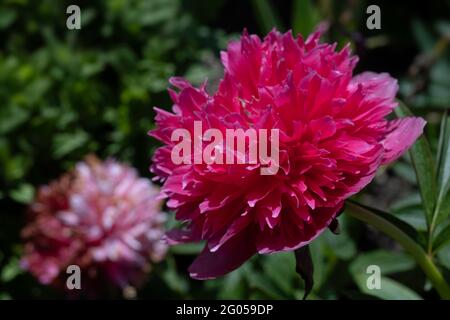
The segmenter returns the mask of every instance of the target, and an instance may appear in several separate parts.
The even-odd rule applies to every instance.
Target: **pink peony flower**
[[[305,40],[300,36],[294,39],[290,32],[283,34],[273,30],[263,41],[257,36],[244,33],[240,41],[232,41],[220,56],[226,72],[216,93],[209,95],[203,86],[195,88],[185,80],[172,77],[171,84],[179,89],[179,93],[169,90],[173,103],[173,113],[158,109],[156,119],[158,128],[150,133],[165,144],[156,151],[151,169],[164,183],[160,195],[169,199],[168,206],[176,210],[176,218],[187,223],[186,228],[169,232],[167,236],[169,244],[206,240],[206,247],[189,268],[191,276],[197,279],[213,278],[234,270],[256,253],[264,254],[297,249],[311,242],[332,222],[343,206],[344,200],[358,192],[372,180],[379,166],[393,162],[421,135],[425,122],[422,118],[406,118],[389,121],[384,118],[397,106],[394,99],[398,88],[397,82],[387,74],[365,73],[353,77],[353,71],[358,59],[350,54],[349,45],[337,52],[335,44],[319,43],[320,34],[316,31]],[[193,121],[202,121],[203,130],[214,127],[223,131],[227,128],[279,129],[280,170],[274,175],[260,175],[259,165],[231,164],[174,164],[171,160],[171,150],[176,143],[171,141],[171,133],[178,128],[184,128],[192,132]]]
[[[102,162],[91,156],[87,161],[78,163],[75,169],[49,185],[40,187],[34,203],[30,206],[29,221],[22,233],[25,243],[25,252],[21,262],[23,268],[30,271],[41,283],[64,287],[67,279],[66,268],[70,265],[78,265],[81,269],[82,286],[94,287],[100,282],[110,282],[122,288],[139,283],[145,272],[149,270],[150,262],[160,261],[166,253],[166,246],[161,239],[163,233],[162,226],[165,216],[160,210],[160,201],[154,199],[159,190],[146,179],[138,177],[135,170],[125,165],[109,160]]]

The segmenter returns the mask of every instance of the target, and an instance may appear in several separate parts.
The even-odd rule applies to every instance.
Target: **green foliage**
[[[218,51],[224,42],[224,33],[201,26],[189,11],[184,10],[182,0],[85,1],[78,3],[81,8],[82,29],[69,31],[66,27],[66,8],[72,1],[7,1],[0,4],[0,101],[0,252],[4,252],[4,259],[0,261],[0,282],[8,282],[15,295],[29,294],[27,287],[20,288],[17,283],[24,281],[18,265],[18,258],[10,246],[20,242],[20,230],[25,220],[26,207],[32,200],[38,186],[49,182],[71,168],[87,154],[94,153],[103,158],[111,156],[133,164],[143,176],[149,177],[148,166],[155,141],[146,135],[153,125],[153,105],[168,109],[171,105],[166,91],[169,77],[185,74],[198,85],[208,75],[213,81],[220,71],[217,67]],[[169,268],[163,278],[180,287],[174,291],[181,292],[183,282],[176,279],[177,271]],[[2,297],[10,296],[2,291]]]
[[[248,28],[249,32],[263,35],[274,27],[307,35],[323,20],[331,26],[324,38],[340,46],[350,41],[361,58],[358,70],[386,71],[400,79],[400,95],[414,113],[427,119],[426,138],[422,138],[411,151],[412,161],[406,157],[379,175],[382,191],[376,189],[378,181],[367,188],[361,198],[374,197],[381,208],[393,214],[377,211],[380,217],[387,220],[423,246],[431,246],[430,253],[441,268],[450,273],[449,216],[450,200],[450,119],[442,115],[450,100],[449,23],[443,14],[448,11],[448,2],[430,5],[431,19],[421,16],[422,3],[412,1],[411,12],[405,13],[404,4],[391,3],[382,5],[382,31],[368,31],[365,27],[367,1],[345,2],[324,0],[264,1],[260,0],[243,2],[183,0],[138,0],[78,1],[82,12],[82,29],[70,31],[66,28],[66,7],[73,2],[66,0],[4,0],[0,5],[0,194],[0,299],[23,298],[62,298],[61,294],[43,286],[20,269],[21,240],[20,231],[25,221],[27,205],[32,201],[38,186],[47,183],[60,175],[89,153],[95,153],[102,158],[111,156],[134,165],[142,176],[149,177],[148,165],[157,143],[146,135],[153,126],[153,105],[168,109],[171,105],[166,89],[169,76],[182,75],[199,85],[207,76],[214,87],[220,77],[219,50],[224,48],[228,39]],[[416,299],[437,297],[434,292],[422,286],[426,279],[410,256],[380,234],[343,214],[339,218],[342,233],[335,235],[327,230],[310,245],[314,268],[314,288],[308,299]],[[293,252],[256,256],[237,270],[221,278],[202,282],[190,280],[186,269],[205,244],[190,244],[171,247],[166,260],[155,266],[146,286],[137,293],[139,298],[302,299],[304,292],[304,284],[296,272]],[[368,265],[379,265],[382,273],[382,290],[367,290]],[[392,200],[385,190],[395,178],[402,181],[406,191]],[[435,226],[431,239],[425,237],[434,218]],[[399,114],[405,115],[410,112],[399,108]]]
[[[434,218],[434,210],[436,202],[436,173],[435,164],[428,141],[423,135],[411,148],[409,153],[410,153],[413,165],[416,175],[426,215],[426,219],[429,226],[431,225]],[[413,115],[404,104],[400,103],[399,107],[395,109],[399,118]]]

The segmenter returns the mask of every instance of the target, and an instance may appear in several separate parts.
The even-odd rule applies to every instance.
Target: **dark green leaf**
[[[436,197],[436,171],[434,162],[429,144],[425,136],[421,136],[410,149],[409,153],[410,153],[412,162],[416,173],[418,183],[426,214],[427,222],[429,226],[433,220],[433,212],[435,207]],[[404,117],[413,115],[403,103],[400,103],[399,107],[395,109],[398,117]]]
[[[8,27],[13,23],[17,16],[17,13],[13,10],[5,8],[1,8],[3,9],[0,12],[0,30]]]
[[[404,221],[389,213],[387,213],[381,210],[360,204],[353,200],[350,199],[346,201],[353,203],[353,205],[361,207],[371,212],[372,213],[377,215],[391,223],[401,230],[411,238],[418,243],[423,244],[424,240],[422,236],[410,225]]]
[[[266,33],[270,31],[271,29],[276,28],[282,32],[283,28],[281,22],[275,10],[269,1],[265,0],[252,0],[252,4],[254,8],[258,22],[263,32]]]
[[[438,196],[436,206],[436,224],[440,224],[441,222],[445,220],[450,212],[450,208],[446,207],[444,203],[449,196],[450,184],[450,118],[446,112],[443,117],[441,125],[438,148],[437,166],[438,180]]]
[[[53,143],[54,152],[55,158],[61,158],[75,150],[81,147],[87,143],[89,139],[89,137],[87,133],[83,131],[78,131],[74,133],[63,133],[55,135]]]
[[[438,251],[438,250],[449,242],[450,242],[450,225],[448,225],[442,230],[441,230],[435,238],[433,242],[433,249],[434,251]]]
[[[311,0],[295,0],[293,4],[293,11],[292,22],[294,34],[301,33],[304,37],[311,33],[319,22],[320,21],[319,14]]]

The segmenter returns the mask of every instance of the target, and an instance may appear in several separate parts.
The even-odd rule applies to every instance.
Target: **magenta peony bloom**
[[[344,200],[358,192],[372,180],[378,167],[394,161],[410,147],[422,132],[425,122],[422,118],[406,118],[390,121],[384,119],[396,106],[395,97],[398,87],[397,82],[387,74],[365,73],[353,77],[353,70],[358,59],[351,55],[348,46],[337,52],[335,44],[319,44],[320,33],[316,32],[305,40],[300,36],[294,39],[290,32],[283,34],[273,30],[262,42],[258,36],[244,33],[240,41],[231,42],[221,57],[226,72],[215,95],[208,95],[204,86],[195,88],[185,80],[173,78],[170,83],[179,89],[179,93],[169,90],[174,103],[173,114],[156,108],[158,128],[150,133],[165,144],[155,152],[151,169],[164,183],[160,194],[169,199],[168,206],[176,210],[176,218],[187,223],[186,229],[170,231],[167,235],[170,244],[206,240],[206,247],[188,270],[193,278],[202,279],[217,277],[235,269],[257,252],[263,254],[297,249],[309,243],[330,224],[343,207]],[[228,128],[279,129],[279,171],[274,175],[261,175],[259,167],[265,164],[174,164],[171,160],[171,151],[176,143],[170,139],[174,129],[184,128],[193,133],[193,121],[201,121],[203,129],[214,128],[223,131]],[[192,156],[203,151],[195,149]]]
[[[138,177],[135,170],[125,165],[109,160],[102,162],[91,156],[87,161],[78,163],[75,169],[49,185],[40,188],[35,201],[30,208],[29,222],[22,232],[25,242],[25,252],[21,262],[23,268],[30,271],[42,284],[51,284],[61,287],[66,285],[66,268],[70,265],[78,265],[81,269],[83,289],[101,287],[100,283],[112,283],[122,288],[140,283],[145,272],[149,270],[150,262],[160,261],[166,253],[166,246],[161,239],[163,235],[162,224],[166,216],[160,211],[160,201],[154,199],[159,190],[146,179]]]

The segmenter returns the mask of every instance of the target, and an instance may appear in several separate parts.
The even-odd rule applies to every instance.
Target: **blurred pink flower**
[[[166,236],[171,244],[193,241],[206,240],[207,245],[190,267],[191,276],[198,279],[212,278],[232,271],[256,253],[269,253],[296,249],[309,243],[329,225],[340,211],[345,200],[365,187],[373,178],[378,167],[394,161],[410,147],[422,132],[425,123],[424,119],[412,117],[389,121],[384,118],[396,107],[395,97],[398,89],[397,81],[387,74],[365,73],[353,77],[353,71],[358,59],[350,54],[349,45],[337,52],[335,44],[319,43],[320,34],[316,31],[305,40],[300,36],[294,39],[290,32],[283,34],[273,30],[262,42],[258,36],[244,33],[240,41],[232,41],[220,56],[226,71],[216,93],[212,96],[207,93],[204,85],[197,89],[181,78],[172,78],[170,83],[180,91],[168,90],[174,103],[172,113],[156,108],[158,128],[150,133],[165,144],[155,152],[151,169],[164,183],[160,195],[169,199],[168,206],[176,210],[176,219],[187,222],[186,229],[170,231]],[[184,128],[193,134],[193,121],[202,121],[203,130],[214,128],[223,131],[227,128],[280,129],[280,170],[273,176],[260,175],[260,165],[232,164],[174,164],[171,160],[171,150],[176,143],[171,141],[171,133],[178,128]]]
[[[150,267],[150,262],[157,262],[165,256],[166,246],[161,239],[163,234],[162,225],[166,217],[160,210],[160,201],[154,199],[159,190],[146,179],[138,177],[135,170],[125,165],[109,160],[102,162],[93,157],[88,157],[87,161],[78,163],[75,169],[49,185],[41,187],[34,202],[29,209],[29,221],[22,233],[25,243],[25,252],[21,262],[23,268],[30,271],[41,283],[65,286],[67,276],[66,269],[68,265],[78,265],[82,271],[82,285],[91,289],[104,280],[122,288],[140,283],[145,273]]]

